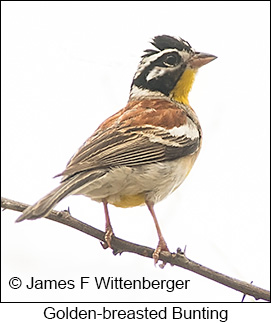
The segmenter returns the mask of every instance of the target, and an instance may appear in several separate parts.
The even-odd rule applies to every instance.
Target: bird
[[[167,244],[162,234],[153,205],[165,198],[180,186],[189,173],[200,151],[202,143],[202,130],[197,115],[189,104],[188,95],[192,87],[198,69],[217,58],[215,55],[195,51],[188,42],[180,37],[165,35],[157,35],[150,42],[153,47],[144,51],[137,69],[132,81],[128,101],[126,106],[105,120],[83,144],[69,161],[64,171],[56,176],[62,176],[59,186],[33,205],[26,208],[15,222],[20,222],[26,219],[32,220],[48,216],[51,210],[64,198],[70,195],[83,195],[103,204],[105,219],[105,247],[112,247],[113,228],[109,217],[108,204],[124,208],[146,205],[153,219],[158,237],[158,244],[152,255],[155,265],[158,261],[161,252],[169,252]]]

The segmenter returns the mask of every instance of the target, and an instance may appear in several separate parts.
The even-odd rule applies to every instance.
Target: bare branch
[[[270,291],[265,290],[243,281],[238,280],[215,271],[201,265],[187,258],[183,252],[177,250],[177,253],[161,252],[159,259],[166,263],[180,267],[188,270],[210,279],[231,288],[244,294],[252,296],[256,299],[260,299],[270,301]],[[64,224],[87,234],[105,242],[104,237],[105,233],[95,228],[72,217],[68,211],[54,211],[53,209],[47,218],[54,221]],[[126,252],[131,252],[146,257],[151,258],[154,251],[154,249],[129,242],[113,236],[111,242],[114,255]],[[4,209],[8,209],[21,212],[29,205],[4,198],[1,198],[1,207]]]

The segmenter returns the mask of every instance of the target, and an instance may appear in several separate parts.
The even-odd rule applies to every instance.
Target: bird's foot
[[[111,245],[112,238],[114,235],[113,231],[111,226],[106,228],[105,237],[105,242],[101,244],[104,249],[107,249],[108,247],[112,249],[113,249]]]
[[[163,251],[170,252],[164,239],[162,239],[164,238],[160,239],[157,247],[153,253],[152,258],[153,256],[155,266],[158,262],[160,254]],[[166,262],[163,262],[160,266],[160,268],[164,268],[166,264]]]

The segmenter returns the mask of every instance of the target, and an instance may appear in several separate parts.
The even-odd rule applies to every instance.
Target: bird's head
[[[180,38],[176,38],[167,35],[155,36],[152,42],[151,42],[155,49],[147,49],[142,57],[132,82],[130,94],[130,100],[140,99],[150,97],[168,97],[181,103],[188,104],[188,95],[194,81],[195,75],[198,69],[202,66],[210,62],[216,58],[214,55],[198,52],[193,49],[188,42]]]

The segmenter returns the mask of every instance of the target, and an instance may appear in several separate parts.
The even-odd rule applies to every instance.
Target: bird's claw
[[[111,245],[112,237],[114,235],[113,231],[111,227],[110,227],[106,229],[105,236],[105,242],[101,242],[102,247],[105,249],[109,248],[113,249]]]

